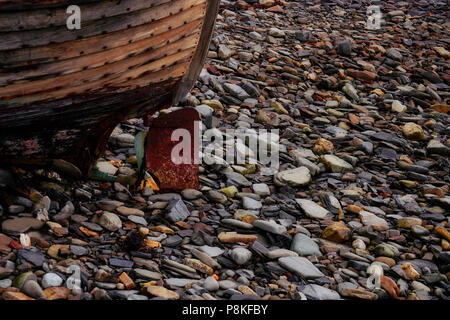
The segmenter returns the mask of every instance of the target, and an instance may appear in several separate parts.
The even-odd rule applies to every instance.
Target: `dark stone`
[[[178,199],[174,199],[169,202],[167,209],[167,213],[166,217],[172,222],[176,222],[185,220],[190,214],[190,213],[183,201],[183,200]]]
[[[299,30],[295,32],[295,38],[303,42],[309,41],[311,38],[311,31],[305,30]]]
[[[45,260],[45,255],[39,252],[35,252],[30,250],[19,249],[21,250],[18,250],[18,256],[19,258],[31,263],[35,266],[40,268],[43,264]]]
[[[114,267],[125,268],[132,268],[135,262],[128,260],[116,258],[109,258],[109,265]]]
[[[87,248],[81,246],[75,245],[71,245],[70,248],[71,251],[74,255],[81,256],[87,255],[89,251],[88,250]]]
[[[163,246],[174,247],[180,244],[183,240],[183,238],[178,235],[172,235],[174,236],[170,236],[162,241],[161,243]]]
[[[343,56],[350,56],[351,54],[352,48],[352,44],[350,40],[346,40],[341,42],[337,45],[337,53]]]

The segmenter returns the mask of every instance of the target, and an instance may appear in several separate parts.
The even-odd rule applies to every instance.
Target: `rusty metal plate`
[[[198,140],[200,116],[196,110],[192,108],[185,108],[161,116],[151,122],[147,138],[145,154],[147,171],[154,175],[158,181],[159,187],[161,191],[165,191],[169,190],[180,191],[189,188],[198,189],[199,183],[198,172],[199,168],[197,159],[199,151]],[[184,159],[183,163],[175,163],[181,161],[180,157],[172,158],[172,152],[176,146],[179,149],[181,143],[188,146],[185,153],[183,152],[177,153]],[[182,132],[189,133],[189,140],[180,137],[172,142],[172,134],[177,130],[178,133]]]

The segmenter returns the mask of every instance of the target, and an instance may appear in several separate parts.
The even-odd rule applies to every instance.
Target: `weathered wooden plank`
[[[205,4],[205,0],[173,0],[173,2],[166,3],[158,6],[124,15],[111,17],[100,20],[87,23],[80,30],[68,30],[66,26],[63,26],[29,31],[9,32],[0,33],[0,50],[9,50],[27,47],[42,46],[54,43],[60,43],[85,38],[91,37],[105,33],[109,33],[138,26],[160,19],[167,16],[174,15],[193,6]]]
[[[61,99],[70,95],[81,94],[103,90],[111,92],[113,94],[129,90],[133,86],[132,79],[129,80],[128,72],[124,74],[112,74],[100,79],[95,79],[92,81],[72,87],[68,87],[49,92],[43,91],[37,94],[23,96],[19,99],[25,104],[40,101],[45,101],[53,99]],[[190,64],[184,60],[192,56],[194,50],[189,49],[176,54],[146,65],[148,75],[146,83],[141,83],[142,86],[148,86],[152,82],[159,82],[173,77],[182,76]],[[161,70],[162,64],[163,62],[169,66],[177,62],[179,67],[180,68],[174,68],[168,67]]]
[[[104,85],[104,87],[100,87],[97,90],[85,91],[91,87],[90,85],[84,85],[73,88],[68,88],[49,94],[45,94],[45,93],[37,95],[24,97],[23,101],[26,102],[46,101],[52,99],[61,99],[71,95],[82,94],[87,92],[88,94],[93,93],[101,93],[110,92],[111,95],[117,94],[141,87],[147,87],[164,81],[183,76],[189,66],[189,61],[177,61],[179,62],[175,65],[170,66],[162,70],[149,73],[141,78],[130,80],[125,82],[121,80],[117,83],[111,83],[107,87],[104,80],[98,80],[95,84]],[[177,90],[175,86],[173,90]]]
[[[81,5],[91,3],[99,2],[105,0],[0,0],[0,11],[5,12],[23,11],[41,9],[56,8],[65,6],[66,7],[72,4]]]
[[[155,36],[168,31],[169,27],[176,28],[193,21],[203,18],[203,9],[204,5],[198,5],[172,16],[169,16],[151,23],[128,29],[75,41],[30,48],[20,49],[16,50],[0,51],[0,67],[10,69],[20,66],[27,66],[59,60],[63,60],[103,51],[112,48],[121,46],[147,38]]]
[[[69,86],[73,88],[82,83],[90,84],[89,83],[99,79],[111,79],[119,77],[123,77],[131,79],[137,77],[140,73],[149,72],[161,69],[164,66],[169,65],[179,60],[192,56],[195,44],[193,42],[194,38],[192,36],[173,43],[165,47],[159,48],[151,52],[114,63],[87,70],[84,71],[36,81],[23,82],[0,88],[0,99],[7,100],[8,98],[24,96],[43,91],[50,92],[57,88],[63,88]],[[175,54],[164,56],[172,51],[175,51]],[[94,85],[91,89],[96,89]]]
[[[60,8],[50,9],[40,9],[29,11],[25,14],[22,12],[0,12],[0,32],[17,31],[29,30],[60,26],[65,26],[69,15],[66,11],[69,4]],[[81,15],[83,24],[89,22],[99,20],[106,18],[146,9],[173,1],[171,0],[124,0],[120,1],[116,0],[110,0],[90,4],[80,5]]]
[[[61,99],[29,104],[26,107],[22,106],[17,106],[11,109],[12,113],[0,113],[0,128],[29,127],[36,126],[41,127],[40,122],[45,120],[47,124],[64,127],[64,123],[78,127],[89,126],[90,117],[96,116],[91,121],[101,121],[105,117],[107,118],[114,107],[123,108],[130,104],[139,103],[146,101],[154,108],[158,108],[158,100],[160,96],[172,92],[181,77],[177,77],[170,81],[159,82],[157,86],[148,86],[131,90],[121,93],[112,94],[108,92],[100,92],[100,91],[84,94],[82,99],[72,96]],[[135,100],[128,100],[123,98],[134,94],[132,92],[144,92],[133,96]],[[175,66],[168,68],[169,69],[176,70]],[[20,123],[14,120],[20,117]]]
[[[190,36],[194,33],[198,35],[200,31],[202,23],[201,19],[195,21],[154,37],[152,37],[127,45],[96,53],[59,61],[41,64],[27,70],[15,72],[4,73],[0,73],[0,86],[7,84],[11,85],[15,82],[24,80],[28,81],[51,77],[78,72],[83,70],[90,69],[103,65],[112,63],[140,54],[145,51],[150,50],[154,50],[168,44]]]

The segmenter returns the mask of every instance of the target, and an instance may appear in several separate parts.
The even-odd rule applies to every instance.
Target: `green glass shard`
[[[136,153],[137,162],[138,168],[138,172],[141,172],[141,169],[143,164],[145,153],[145,142],[147,134],[147,132],[145,131],[140,131],[135,137],[134,145]]]

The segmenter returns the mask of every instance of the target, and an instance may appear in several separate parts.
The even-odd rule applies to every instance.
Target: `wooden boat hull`
[[[63,159],[74,164],[86,173],[94,160],[104,151],[109,135],[118,123],[128,118],[144,116],[170,106],[183,98],[192,87],[200,72],[206,56],[218,9],[218,0],[130,0],[112,1],[98,0],[70,1],[81,8],[81,30],[69,30],[66,25],[69,1],[58,0],[33,1],[29,0],[0,0],[0,161],[15,164],[41,164],[53,159]]]

